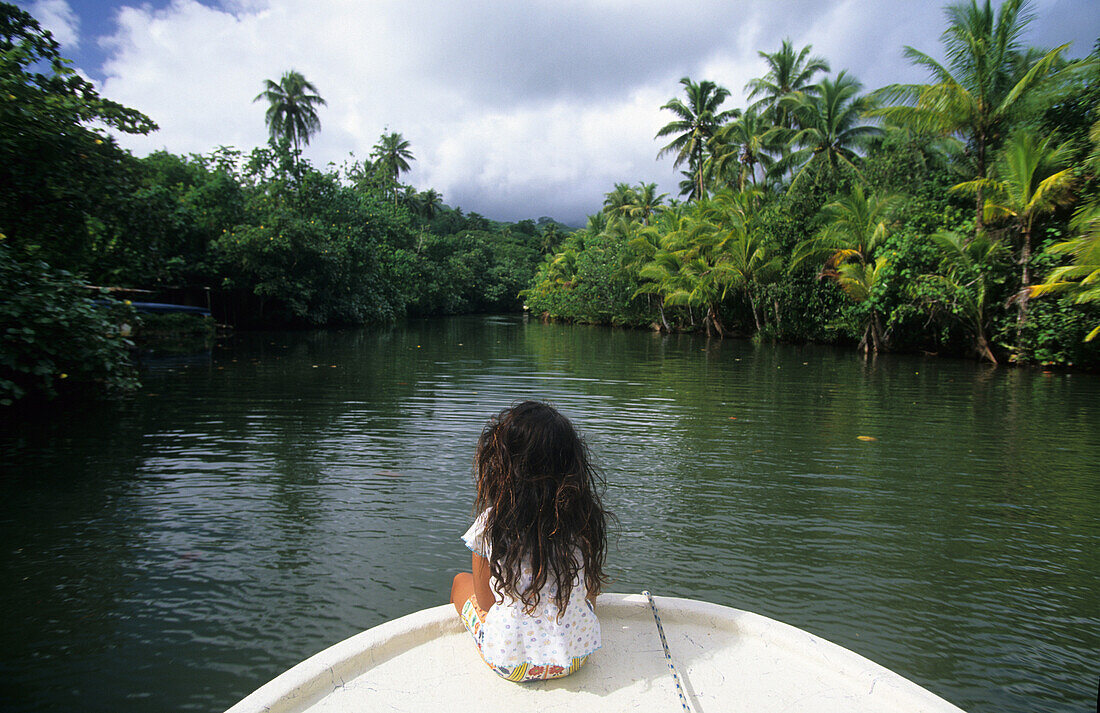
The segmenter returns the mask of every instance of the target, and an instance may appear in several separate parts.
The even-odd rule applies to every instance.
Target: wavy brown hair
[[[607,580],[603,570],[607,546],[606,517],[597,486],[603,486],[603,479],[591,462],[587,446],[568,420],[549,404],[525,400],[491,418],[479,438],[474,461],[477,486],[476,513],[489,511],[483,535],[489,546],[491,575],[500,583],[500,593],[521,601],[529,615],[539,603],[544,585],[553,584],[552,595],[560,615],[567,607],[577,574],[583,568],[585,586],[590,596],[598,594]],[[519,591],[520,570],[525,560],[531,562],[532,580],[523,591]]]

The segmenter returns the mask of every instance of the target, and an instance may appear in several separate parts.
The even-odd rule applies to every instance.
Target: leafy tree
[[[69,272],[52,268],[43,261],[18,259],[4,241],[0,241],[0,282],[4,295],[0,305],[0,406],[9,406],[22,399],[35,396],[53,397],[63,390],[81,389],[95,392],[126,391],[138,387],[137,374],[127,351],[132,344],[123,333],[122,324],[137,325],[137,320],[132,308],[120,302],[106,301],[107,305],[96,304],[81,281]]]
[[[798,128],[790,142],[800,148],[780,162],[780,170],[791,169],[795,171],[789,190],[793,189],[815,169],[821,167],[834,179],[838,178],[842,166],[859,176],[857,150],[865,147],[870,138],[882,134],[881,129],[864,123],[862,117],[873,105],[867,96],[858,96],[862,84],[842,70],[833,81],[825,77],[817,86],[814,92],[800,91],[787,95],[779,103],[789,111]]]
[[[973,162],[973,174],[978,180],[988,178],[989,155],[1003,139],[1035,90],[1050,78],[1061,54],[1069,45],[1063,45],[1040,55],[1021,50],[1020,37],[1032,18],[1026,0],[1005,0],[995,13],[989,0],[980,5],[976,0],[970,0],[947,6],[948,27],[941,36],[947,54],[947,67],[924,53],[907,45],[904,53],[914,63],[928,70],[933,80],[932,84],[894,84],[879,90],[877,97],[897,105],[878,108],[871,113],[920,131],[963,138]],[[983,189],[976,190],[977,230],[981,229],[984,211]]]
[[[411,167],[408,161],[415,160],[408,141],[403,138],[401,134],[394,132],[383,134],[373,148],[372,154],[381,170],[391,183],[395,203],[396,201],[398,181],[401,173],[409,171]]]
[[[885,347],[884,332],[880,312],[874,298],[885,281],[885,275],[889,260],[886,256],[880,256],[871,263],[849,262],[841,264],[836,268],[835,277],[836,282],[851,300],[866,307],[859,349],[865,352],[871,351],[878,352],[883,351]]]
[[[687,104],[675,97],[660,108],[671,112],[678,118],[667,124],[658,131],[656,138],[674,136],[673,140],[659,151],[658,158],[671,153],[675,154],[674,167],[687,163],[695,185],[696,198],[706,195],[703,177],[703,165],[708,143],[720,126],[740,113],[737,109],[720,111],[720,107],[730,94],[729,90],[708,80],[697,83],[684,76],[679,82],[685,89]]]
[[[748,109],[760,114],[774,125],[784,129],[791,129],[794,125],[788,108],[783,106],[780,99],[796,91],[811,92],[813,75],[819,72],[830,72],[830,67],[824,58],[809,55],[813,45],[807,45],[796,53],[790,40],[784,39],[779,50],[772,53],[758,52],[769,68],[764,77],[751,80],[745,88],[750,90],[748,99],[759,97]]]
[[[254,102],[265,100],[268,104],[265,120],[272,140],[286,139],[293,147],[297,155],[303,145],[308,145],[311,137],[319,131],[321,127],[317,112],[317,107],[326,105],[326,101],[320,96],[316,87],[295,70],[288,70],[279,81],[265,80],[265,90],[254,98]]]
[[[254,150],[247,163],[245,215],[241,223],[223,232],[213,247],[226,274],[225,287],[244,289],[262,298],[268,314],[256,321],[303,325],[354,324],[391,321],[404,310],[403,285],[387,258],[395,249],[413,242],[405,212],[377,196],[364,195],[340,182],[338,174],[313,171],[307,162],[295,163],[284,146]]]
[[[862,187],[857,184],[850,192],[827,204],[821,212],[825,225],[815,236],[797,245],[792,256],[791,265],[792,269],[807,261],[816,262],[824,259],[823,276],[835,276],[834,271],[842,264],[848,262],[867,264],[871,262],[875,252],[885,243],[888,235],[887,219],[890,212],[897,202],[897,197],[866,195]]]
[[[984,233],[969,240],[954,232],[940,232],[931,236],[941,258],[938,274],[925,275],[926,279],[942,289],[931,301],[963,326],[972,339],[973,347],[980,357],[994,364],[998,363],[992,349],[989,335],[997,283],[996,266],[1006,252],[1001,244]]]
[[[766,176],[776,161],[770,154],[778,153],[786,148],[786,144],[778,141],[778,135],[766,120],[750,107],[742,116],[719,129],[712,141],[711,159],[715,175],[730,177],[729,184],[739,191],[745,191],[750,181],[753,188],[759,187],[756,166],[761,166]]]
[[[649,225],[654,216],[659,214],[665,207],[663,203],[668,194],[658,194],[656,183],[641,183],[634,191],[634,199],[629,212],[631,218],[640,221],[643,226]]]
[[[108,215],[119,196],[130,190],[134,162],[105,131],[105,126],[126,133],[145,134],[157,128],[153,121],[141,113],[104,98],[59,55],[59,45],[30,14],[3,2],[0,6],[0,229],[20,257],[31,255],[57,266],[82,271],[90,260],[89,222]]]
[[[953,189],[985,196],[983,217],[989,222],[1007,220],[1011,222],[1020,243],[1021,289],[1016,299],[1018,305],[1017,332],[1018,337],[1026,320],[1031,281],[1030,269],[1033,225],[1036,217],[1068,202],[1073,178],[1071,169],[1063,167],[1066,163],[1068,149],[1066,145],[1054,146],[1052,136],[1039,139],[1030,132],[1024,131],[1013,135],[1000,152],[993,167],[992,178],[979,179],[959,184]]]

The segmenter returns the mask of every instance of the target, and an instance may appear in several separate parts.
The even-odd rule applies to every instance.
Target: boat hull
[[[321,652],[284,673],[229,709],[229,713],[322,713],[388,711],[610,711],[681,710],[680,704],[646,598],[641,595],[603,594],[597,603],[604,645],[579,672],[563,679],[521,684],[501,680],[485,666],[450,604],[420,611],[367,630]],[[655,596],[672,655],[692,707],[700,713],[719,711],[782,711],[916,713],[960,713],[960,709],[901,676],[850,651],[794,627],[749,612],[693,600]]]

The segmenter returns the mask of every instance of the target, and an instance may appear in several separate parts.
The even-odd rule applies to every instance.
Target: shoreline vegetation
[[[127,325],[138,324],[131,306],[85,286],[213,294],[215,318],[241,328],[341,326],[391,322],[402,317],[516,311],[522,306],[546,319],[785,341],[853,345],[866,352],[922,352],[1008,363],[1100,368],[1100,94],[1100,42],[1084,60],[1066,60],[1066,47],[1034,48],[1022,43],[1031,15],[1028,3],[967,1],[947,6],[941,64],[923,49],[906,47],[905,56],[928,73],[927,83],[866,90],[852,73],[785,40],[775,52],[759,52],[769,70],[747,86],[748,106],[732,107],[729,90],[709,80],[681,79],[682,93],[660,108],[671,120],[655,137],[684,174],[678,198],[659,193],[655,184],[616,183],[583,229],[574,230],[549,217],[503,224],[446,204],[435,189],[419,191],[399,181],[416,157],[407,139],[387,129],[367,158],[318,171],[300,153],[322,126],[317,111],[326,104],[318,89],[294,69],[263,84],[271,142],[247,153],[222,146],[203,156],[161,152],[137,159],[106,132],[145,133],[157,130],[151,118],[100,96],[60,55],[58,43],[25,10],[0,2],[0,317],[0,405],[71,392],[124,392],[138,386]]]

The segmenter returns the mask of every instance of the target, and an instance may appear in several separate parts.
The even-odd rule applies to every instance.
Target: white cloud
[[[177,153],[208,152],[220,144],[246,149],[265,143],[264,106],[252,102],[263,82],[293,68],[311,80],[329,103],[319,111],[323,129],[305,153],[317,165],[346,160],[350,151],[364,158],[384,129],[403,133],[417,158],[405,180],[422,189],[436,187],[448,203],[504,220],[551,215],[577,224],[596,209],[616,181],[654,181],[673,196],[680,178],[670,159],[656,161],[655,131],[672,117],[658,108],[681,91],[678,78],[711,79],[731,89],[734,105],[743,106],[743,85],[765,70],[756,50],[772,51],[789,35],[798,47],[809,42],[838,69],[849,67],[870,89],[888,81],[920,80],[900,54],[903,43],[935,51],[942,26],[942,14],[936,4],[873,0],[680,3],[564,0],[410,3],[345,0],[227,0],[215,9],[192,0],[174,0],[160,11],[147,5],[120,9],[116,34],[101,41],[107,52],[101,94],[150,114],[162,129],[149,137],[121,137],[122,143],[140,154],[163,147]],[[1045,0],[1085,4],[1092,0]],[[42,0],[66,8],[62,0]]]
[[[38,0],[29,6],[28,12],[37,19],[44,29],[48,30],[60,44],[70,49],[78,49],[80,42],[79,29],[80,25],[78,17],[73,11],[66,0]]]

